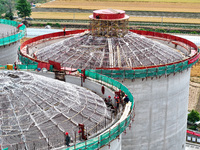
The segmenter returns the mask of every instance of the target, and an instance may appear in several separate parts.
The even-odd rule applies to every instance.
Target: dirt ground
[[[57,1],[52,1],[41,5],[38,7],[51,8],[70,8],[89,9],[93,9],[91,10],[100,9],[106,9],[110,8],[114,9],[127,10],[146,11],[160,11],[179,12],[194,12],[199,13],[200,11],[200,3],[174,3],[158,2],[114,2],[106,1],[108,2],[94,1],[82,1],[84,0],[76,1],[64,1],[55,0]]]
[[[190,88],[189,91],[190,89],[189,94],[190,92],[189,97],[189,101],[188,110],[190,110],[194,109],[198,111],[199,113],[200,111],[200,60],[197,64],[192,67],[191,72]]]
[[[200,111],[200,106],[199,108],[200,102],[200,78],[196,77],[191,77],[190,87],[189,92],[189,99],[188,110],[191,111],[193,109],[198,111],[199,113]]]

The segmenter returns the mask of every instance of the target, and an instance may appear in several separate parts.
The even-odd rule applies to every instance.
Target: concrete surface
[[[0,38],[7,37],[9,36],[17,33],[17,28],[16,27],[4,24],[0,24]]]
[[[16,42],[9,45],[4,46],[6,47],[2,46],[0,48],[0,64],[13,64],[17,59],[17,51],[19,47],[20,43],[18,42]]]
[[[142,81],[142,79],[137,79],[132,83],[129,79],[122,82],[132,93],[134,97],[135,103],[135,116],[134,121],[132,124],[131,130],[129,130],[125,136],[122,136],[122,149],[125,150],[184,150],[185,148],[186,135],[187,117],[188,100],[189,94],[189,89],[190,69],[184,71],[181,73],[172,74],[167,77],[163,76],[161,78],[153,79],[149,78]]]
[[[200,150],[200,145],[198,144],[188,142],[187,141],[185,150]]]

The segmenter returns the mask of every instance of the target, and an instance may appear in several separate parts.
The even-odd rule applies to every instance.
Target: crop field
[[[66,19],[89,20],[89,15],[93,15],[90,13],[76,13],[58,12],[32,12],[32,13],[31,17],[35,19]],[[181,18],[170,18],[162,17],[164,18],[158,17],[142,17],[130,16],[129,22],[130,21],[137,21],[154,22],[160,22],[177,23],[187,23],[200,24],[200,19]]]
[[[200,60],[199,62],[195,64],[196,65],[192,67],[191,72],[191,76],[193,77],[197,77],[195,76],[200,77]]]
[[[87,0],[61,0],[58,0],[50,2],[41,5],[40,7],[47,8],[70,8],[89,9],[93,9],[91,10],[98,9],[106,9],[108,8],[125,10],[146,11],[158,11],[177,12],[200,12],[200,1],[198,0],[150,0],[133,0],[112,0],[107,1],[101,0],[97,1]]]
[[[32,12],[32,13],[31,17],[35,19],[39,19],[37,18],[44,19],[76,19],[83,20],[87,20],[89,19],[89,15],[93,15],[90,13],[74,13],[58,12]]]
[[[88,1],[92,2],[93,1],[98,2],[96,1],[105,2],[109,2],[107,1],[116,2],[159,2],[174,3],[200,3],[199,0],[73,0],[73,1],[77,1],[81,2],[79,1],[83,2]],[[72,0],[55,0],[58,1],[70,1]]]

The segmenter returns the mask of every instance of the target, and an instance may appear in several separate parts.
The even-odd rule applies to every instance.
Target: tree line
[[[14,19],[14,15],[16,11],[17,13],[17,14],[20,18],[24,18],[26,21],[26,17],[30,17],[31,13],[31,4],[34,3],[43,3],[48,1],[46,0],[0,0],[0,18],[4,18],[7,19],[12,20]]]

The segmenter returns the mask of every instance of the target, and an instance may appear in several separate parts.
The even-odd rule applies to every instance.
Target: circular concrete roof
[[[90,69],[91,68],[113,68],[118,67],[129,68],[145,66],[152,66],[171,63],[185,59],[184,56],[177,50],[159,42],[137,34],[132,32],[128,32],[124,37],[120,38],[114,37],[110,38],[104,37],[96,37],[89,34],[85,32],[85,34],[82,33],[75,36],[69,37],[64,40],[50,45],[42,48],[36,51],[37,59],[48,62],[48,60],[56,61],[60,63],[62,67],[73,68],[77,69],[80,68]]]
[[[1,132],[0,139],[2,148],[8,147],[11,149],[24,149],[25,146],[28,149],[34,149],[34,145],[38,149],[47,149],[47,147],[53,148],[62,146],[64,143],[64,132],[69,132],[70,136],[74,139],[74,132],[78,131],[77,124],[83,123],[88,130],[94,128],[96,129],[96,125],[106,118],[107,123],[111,122],[110,117],[110,112],[108,112],[103,99],[97,95],[90,91],[78,86],[60,81],[33,74],[27,72],[15,71],[0,71],[0,124]],[[101,129],[104,128],[103,124]]]

